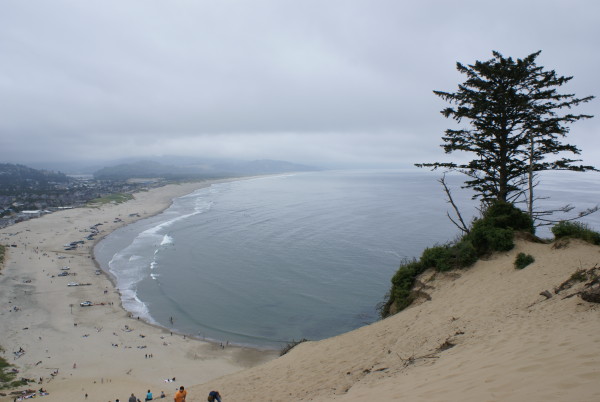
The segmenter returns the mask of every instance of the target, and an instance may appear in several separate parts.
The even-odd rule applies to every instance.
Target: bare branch
[[[468,226],[465,223],[460,212],[453,199],[450,191],[445,181],[445,172],[441,179],[437,180],[441,183],[448,198],[448,201],[452,206],[460,222],[460,224],[453,220],[449,213],[447,211],[447,215],[453,224],[459,228],[463,233],[468,234],[469,232]]]
[[[577,213],[577,216],[567,218],[555,219],[547,219],[542,217],[552,215],[558,212],[565,213],[569,212],[575,208],[571,205],[567,205],[560,208],[551,210],[539,211],[535,211],[534,215],[537,227],[542,226],[546,226],[553,225],[559,222],[564,221],[574,221],[581,218],[592,214],[600,210],[600,204]]]

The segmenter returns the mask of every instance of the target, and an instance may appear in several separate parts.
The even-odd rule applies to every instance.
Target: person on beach
[[[174,402],[185,402],[186,400],[187,392],[184,388],[184,386],[180,386],[179,390],[175,393],[174,400]]]
[[[219,392],[217,391],[210,391],[207,399],[208,401],[209,402],[215,402],[213,401],[221,402],[221,396]]]
[[[129,398],[128,402],[137,402],[137,398],[135,396],[133,392]]]
[[[151,391],[149,390],[148,390],[145,400],[146,401],[154,400],[153,399],[153,395]]]

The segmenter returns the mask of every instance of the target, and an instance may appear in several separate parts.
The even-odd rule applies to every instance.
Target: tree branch
[[[447,212],[448,217],[454,225],[458,227],[463,233],[468,234],[469,232],[468,226],[465,223],[460,212],[453,199],[450,191],[445,181],[445,172],[441,179],[437,180],[441,183],[448,198],[448,201],[452,206],[460,222],[460,224],[453,220],[449,213]]]

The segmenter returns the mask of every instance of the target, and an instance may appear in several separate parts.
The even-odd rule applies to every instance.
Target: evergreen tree
[[[579,171],[596,170],[593,166],[575,165],[581,160],[562,157],[565,152],[579,155],[580,151],[575,145],[561,143],[562,139],[569,133],[569,124],[579,120],[594,117],[590,115],[569,113],[570,109],[582,103],[588,102],[595,97],[576,98],[574,94],[560,94],[556,89],[574,78],[559,76],[553,70],[545,71],[543,67],[536,65],[535,61],[541,50],[521,59],[506,58],[494,50],[492,59],[466,66],[457,62],[457,70],[467,76],[466,81],[459,85],[457,92],[433,91],[436,95],[454,105],[440,111],[445,116],[461,123],[464,118],[469,124],[468,128],[446,130],[442,146],[446,153],[457,151],[472,152],[477,156],[467,164],[445,163],[425,163],[415,165],[420,167],[445,168],[462,172],[470,178],[464,184],[476,192],[475,198],[480,198],[485,202],[495,199],[508,202],[527,199],[529,214],[533,215],[533,190],[536,172],[547,170],[568,170]],[[551,155],[555,157],[551,160],[546,159]]]

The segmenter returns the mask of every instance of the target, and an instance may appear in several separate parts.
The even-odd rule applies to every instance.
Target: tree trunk
[[[530,135],[530,153],[529,157],[528,178],[528,193],[529,197],[527,206],[529,215],[533,220],[533,173],[534,151],[535,148],[533,135]]]
[[[508,194],[508,156],[507,158],[508,150],[508,140],[509,130],[504,129],[499,139],[499,170],[498,195],[497,197],[499,201],[506,202]]]

